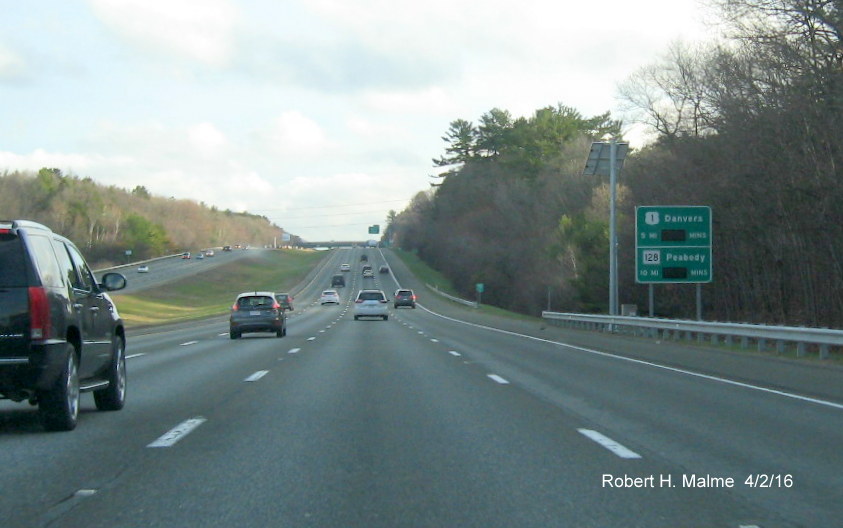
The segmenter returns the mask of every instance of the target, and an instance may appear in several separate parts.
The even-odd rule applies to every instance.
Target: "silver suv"
[[[357,320],[361,317],[378,317],[383,319],[384,321],[388,320],[388,300],[383,290],[367,289],[359,291],[355,300],[354,309],[354,319]]]

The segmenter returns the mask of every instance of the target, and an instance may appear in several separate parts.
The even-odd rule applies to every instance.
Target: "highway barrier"
[[[815,348],[821,359],[828,359],[830,347],[843,347],[843,330],[823,328],[775,326],[735,323],[730,323],[638,317],[566,313],[543,311],[541,316],[550,323],[569,327],[589,330],[628,334],[665,340],[695,340],[699,342],[708,341],[715,345],[720,343],[730,345],[738,341],[742,348],[748,348],[753,341],[759,351],[764,351],[774,343],[777,352],[784,353],[788,343],[795,345],[797,357],[806,357],[810,348]]]

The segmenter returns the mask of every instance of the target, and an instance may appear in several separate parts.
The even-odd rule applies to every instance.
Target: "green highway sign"
[[[644,206],[636,208],[636,283],[703,283],[712,281],[712,245],[711,208],[706,206]]]
[[[368,234],[379,234],[379,225],[370,225],[368,229]]]

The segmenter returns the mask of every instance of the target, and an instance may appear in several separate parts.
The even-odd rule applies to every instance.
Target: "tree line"
[[[843,12],[833,0],[718,0],[722,36],[711,44],[674,44],[656,63],[642,67],[618,87],[628,112],[654,132],[653,142],[629,154],[621,173],[618,204],[620,302],[647,306],[647,287],[634,282],[634,207],[642,205],[706,205],[712,207],[714,281],[702,287],[706,319],[843,327],[843,155]],[[432,162],[440,169],[430,190],[417,195],[405,211],[393,214],[386,232],[394,243],[417,254],[452,279],[465,296],[473,296],[474,283],[485,283],[484,301],[533,315],[548,307],[561,311],[606,312],[608,308],[608,189],[605,179],[582,176],[590,142],[612,135],[621,139],[621,124],[608,114],[585,119],[574,110],[560,105],[541,109],[528,118],[513,119],[507,111],[496,108],[480,117],[477,124],[461,119],[453,121],[444,138],[445,154]],[[671,317],[694,317],[694,287],[686,285],[656,286],[656,314]]]
[[[0,175],[0,210],[5,219],[26,219],[43,223],[56,232],[73,240],[95,268],[126,262],[126,250],[131,250],[131,260],[141,260],[173,253],[231,244],[268,244],[282,238],[283,230],[262,216],[221,210],[193,201],[155,196],[142,186],[137,186],[132,190],[98,184],[91,179],[67,174],[56,168],[43,168],[36,173],[25,171],[7,171]]]

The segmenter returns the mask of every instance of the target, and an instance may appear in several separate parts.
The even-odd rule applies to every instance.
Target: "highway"
[[[839,526],[843,513],[843,387],[840,367],[778,360],[678,344],[547,327],[539,323],[481,315],[429,293],[390,252],[357,248],[332,250],[313,277],[299,287],[285,338],[255,333],[230,341],[225,317],[181,326],[130,332],[128,343],[129,395],[124,411],[109,413],[95,411],[92,395],[83,395],[78,429],[69,433],[44,433],[33,408],[0,401],[0,463],[4,493],[0,494],[0,525],[7,527],[408,527],[794,527]],[[419,308],[391,309],[389,321],[353,320],[350,299],[358,289],[373,284],[391,296],[399,284],[417,290]],[[317,298],[344,261],[353,265],[339,306],[318,306]],[[375,268],[387,261],[393,272],[363,280],[358,256],[365,251]]]
[[[131,294],[152,287],[156,287],[178,279],[187,277],[220,265],[226,264],[248,255],[250,250],[242,250],[224,251],[215,248],[214,256],[201,259],[196,258],[198,252],[192,252],[192,259],[183,259],[179,256],[163,257],[102,270],[97,270],[96,276],[100,278],[103,272],[110,271],[121,273],[127,278],[127,287],[118,293]],[[140,264],[147,264],[149,272],[141,273],[137,271]]]

